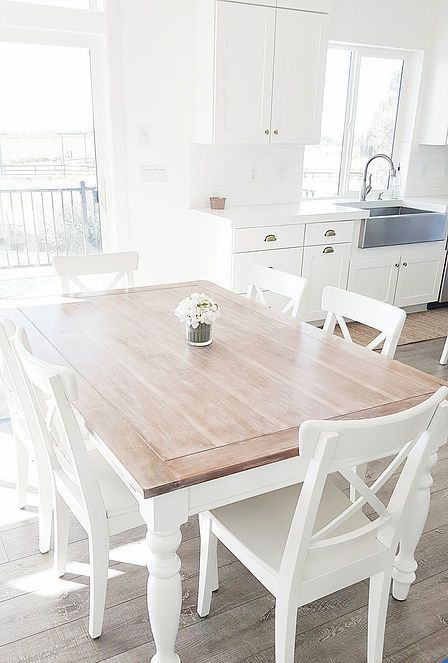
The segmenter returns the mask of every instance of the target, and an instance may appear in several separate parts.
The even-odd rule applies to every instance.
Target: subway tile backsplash
[[[209,196],[226,196],[228,206],[287,203],[300,201],[301,191],[301,171],[303,155],[303,147],[296,145],[207,145],[191,144],[190,149],[190,179],[189,186],[191,207],[209,207]]]
[[[448,146],[414,145],[411,152],[406,185],[406,195],[411,196],[439,195],[444,196],[448,196]]]

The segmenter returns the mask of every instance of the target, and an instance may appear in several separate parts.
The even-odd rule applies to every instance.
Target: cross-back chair
[[[349,342],[353,342],[346,321],[348,319],[364,324],[379,331],[379,335],[366,346],[369,349],[374,350],[384,343],[380,354],[393,359],[406,317],[405,311],[399,308],[363,295],[332,286],[326,286],[322,293],[322,308],[327,314],[323,329],[332,333],[338,323],[344,338]]]
[[[307,283],[306,279],[296,275],[260,265],[253,263],[247,263],[245,269],[245,276],[248,287],[246,295],[248,299],[253,299],[268,307],[264,293],[267,291],[286,297],[289,301],[281,308],[281,313],[288,314],[293,318],[297,318]]]
[[[26,375],[33,388],[36,413],[49,456],[54,490],[55,535],[55,570],[59,576],[64,575],[68,544],[69,524],[69,511],[73,513],[88,534],[90,563],[90,599],[89,632],[93,639],[101,634],[104,612],[109,560],[109,536],[138,526],[143,523],[139,513],[137,501],[97,449],[87,450],[73,404],[78,398],[76,375],[71,369],[51,364],[41,360],[32,354],[23,328],[18,328],[15,335],[15,345]]]
[[[213,510],[200,516],[201,550],[198,608],[199,616],[208,615],[213,590],[217,588],[216,540],[220,540],[275,597],[275,663],[293,663],[294,657],[297,608],[365,579],[370,578],[367,663],[381,663],[389,592],[395,555],[413,496],[431,457],[445,441],[448,424],[448,388],[443,387],[424,402],[404,412],[374,419],[357,421],[307,421],[299,429],[300,456],[309,462],[304,482]],[[361,461],[393,456],[393,460],[369,488],[352,468]],[[328,474],[335,471],[344,476],[360,495],[354,503],[332,482]],[[398,480],[388,501],[382,501],[380,490],[401,467]],[[370,520],[361,510],[367,503],[374,511],[377,518]]]
[[[17,356],[14,345],[15,324],[10,320],[1,320],[0,325],[0,376],[10,416],[16,451],[17,485],[17,500],[19,508],[25,508],[27,501],[29,465],[31,457],[35,457],[38,483],[39,550],[43,553],[49,552],[52,522],[52,509],[53,503],[51,473],[47,452],[36,417],[33,403],[20,362]]]
[[[89,287],[78,277],[85,276],[106,275],[111,274],[115,275],[105,289],[114,289],[123,281],[127,287],[132,287],[134,283],[134,272],[138,269],[139,255],[136,251],[124,252],[106,253],[83,256],[58,256],[53,258],[53,265],[57,274],[60,278],[63,295],[68,295],[73,292],[89,292]]]

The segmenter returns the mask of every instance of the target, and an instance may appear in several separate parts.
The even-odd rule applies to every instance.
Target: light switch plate
[[[139,143],[140,147],[148,147],[150,142],[150,130],[148,126],[140,126],[138,132]]]
[[[167,183],[168,179],[167,170],[167,165],[140,165],[140,175],[142,183]]]

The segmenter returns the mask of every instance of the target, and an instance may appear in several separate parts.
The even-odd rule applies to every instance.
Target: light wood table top
[[[304,323],[296,323],[210,283],[198,281],[84,296],[75,302],[26,307],[8,314],[27,328],[35,352],[43,358],[72,366],[78,372],[80,397],[77,405],[89,430],[101,438],[112,455],[132,479],[138,491],[148,497],[298,455],[298,427],[307,419],[355,418],[378,416],[402,410],[420,402],[443,383],[438,379],[359,347]],[[192,347],[185,342],[185,330],[172,313],[178,302],[193,291],[205,291],[219,302],[223,315],[213,326],[213,344],[206,348]]]

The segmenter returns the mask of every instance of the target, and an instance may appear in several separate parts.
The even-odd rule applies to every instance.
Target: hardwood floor
[[[55,579],[51,570],[52,552],[42,556],[37,549],[37,525],[33,491],[29,496],[30,506],[19,512],[15,506],[13,446],[8,423],[0,425],[1,460],[0,475],[0,663],[101,663],[148,663],[154,650],[148,625],[145,596],[146,580],[144,530],[140,528],[112,538],[107,603],[103,635],[96,642],[90,639],[87,629],[88,599],[88,553],[86,536],[81,527],[73,521],[70,537],[68,573],[63,579]],[[178,649],[184,663],[273,663],[274,621],[273,600],[263,587],[222,546],[219,551],[220,589],[214,596],[211,615],[202,621],[196,614],[199,539],[196,518],[184,527],[181,549],[183,584],[183,604]],[[402,603],[390,599],[384,658],[385,663],[440,663],[448,653],[448,446],[444,446],[435,470],[430,515],[419,547],[417,580],[407,601]],[[360,583],[299,610],[296,661],[304,663],[363,663],[366,657],[367,583]],[[448,379],[448,368],[438,364],[443,345],[443,339],[399,347],[397,354],[399,360],[440,377]],[[371,480],[377,475],[380,463],[368,468]]]

